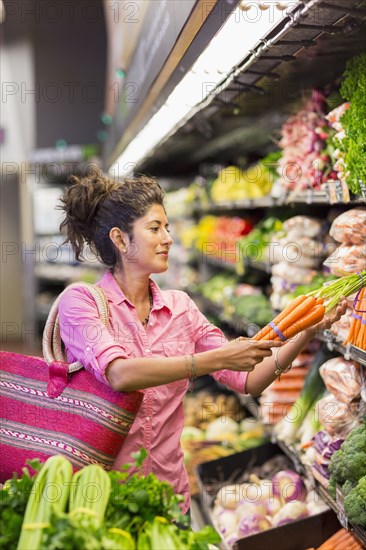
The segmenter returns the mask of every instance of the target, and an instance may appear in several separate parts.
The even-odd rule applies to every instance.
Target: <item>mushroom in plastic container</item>
[[[272,479],[273,491],[273,495],[279,498],[283,504],[294,501],[306,501],[306,489],[303,480],[298,474],[291,470],[282,470],[274,475]]]
[[[303,502],[297,501],[292,502],[287,502],[282,508],[272,519],[274,528],[303,518],[308,517],[308,512],[306,504]]]
[[[264,515],[253,513],[255,514],[249,514],[242,518],[239,523],[238,528],[238,534],[243,537],[246,537],[267,530],[271,528],[271,524],[268,519]]]

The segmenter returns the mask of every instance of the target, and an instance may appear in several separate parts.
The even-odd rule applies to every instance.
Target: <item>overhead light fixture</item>
[[[164,105],[157,111],[143,128],[129,144],[109,170],[110,174],[117,178],[130,174],[138,164],[149,155],[162,140],[167,138],[189,119],[193,116],[199,107],[240,63],[265,35],[283,19],[289,11],[298,5],[299,0],[290,0],[286,2],[269,1],[251,1],[241,2],[229,17],[225,23],[167,99]],[[283,4],[287,5],[288,10],[283,10]],[[265,3],[269,9],[263,10]]]

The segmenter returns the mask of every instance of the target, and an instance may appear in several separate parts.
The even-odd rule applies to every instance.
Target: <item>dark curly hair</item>
[[[65,216],[60,226],[60,230],[66,229],[67,236],[65,243],[70,242],[75,254],[76,259],[80,261],[84,260],[83,251],[86,243],[103,263],[113,269],[118,265],[122,268],[119,253],[109,236],[110,228],[117,227],[127,233],[132,241],[133,237],[133,225],[136,220],[144,216],[151,206],[155,204],[163,206],[164,192],[155,178],[143,175],[126,178],[122,181],[116,181],[97,171],[94,171],[83,177],[72,176],[69,180],[72,184],[61,198],[61,204],[59,208],[65,212]]]

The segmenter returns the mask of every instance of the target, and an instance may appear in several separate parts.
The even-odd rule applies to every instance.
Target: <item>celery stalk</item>
[[[109,499],[111,490],[111,482],[107,473],[99,465],[88,465],[77,472],[73,478],[73,493],[70,502],[69,510],[71,515],[83,514],[94,515],[96,524],[100,527],[104,520],[105,513]]]
[[[42,467],[35,480],[32,492],[29,497],[24,517],[17,549],[20,550],[38,550],[41,546],[43,531],[48,525],[53,511],[57,511],[61,512],[65,511],[68,501],[71,481],[73,473],[71,463],[64,457],[60,455],[56,455],[49,458]]]

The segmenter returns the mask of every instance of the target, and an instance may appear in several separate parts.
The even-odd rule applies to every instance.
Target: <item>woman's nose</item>
[[[163,241],[164,245],[165,243],[170,245],[174,242],[173,238],[172,238],[170,233],[166,230],[163,236]]]

